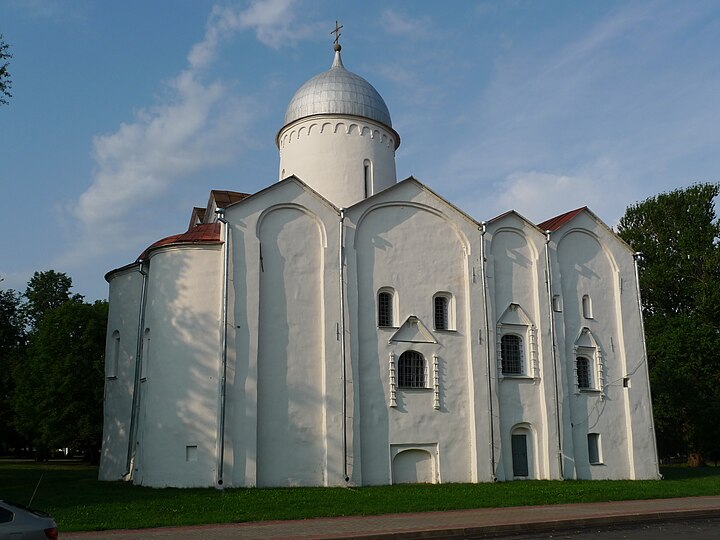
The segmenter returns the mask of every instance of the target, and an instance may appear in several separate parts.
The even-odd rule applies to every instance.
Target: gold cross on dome
[[[336,24],[334,30],[330,32],[332,36],[332,34],[336,34],[334,41],[334,44],[339,44],[339,39],[341,34],[339,30],[343,28],[343,25],[339,25],[338,21],[336,19]]]

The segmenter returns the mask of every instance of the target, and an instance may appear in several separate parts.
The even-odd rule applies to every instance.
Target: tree
[[[12,97],[10,90],[12,84],[8,70],[9,62],[6,61],[13,57],[9,52],[9,45],[4,42],[3,35],[0,33],[0,105],[7,104],[8,102],[6,98]]]
[[[24,350],[25,336],[21,305],[21,296],[13,290],[0,291],[0,453],[8,453],[11,449],[16,450],[22,445],[18,435],[13,426],[12,418],[11,397],[14,391],[14,383],[11,375],[15,365],[19,362]]]
[[[71,300],[46,312],[33,336],[24,365],[15,367],[14,378],[17,386],[13,402],[17,429],[30,440],[41,456],[51,449],[68,447],[82,452],[92,461],[97,460],[102,436],[102,408],[104,377],[104,356],[108,303],[101,301],[89,304]]]
[[[47,312],[62,305],[68,301],[81,302],[83,298],[80,294],[71,295],[72,279],[64,273],[49,270],[42,272],[35,272],[33,276],[29,281],[24,295],[26,299],[25,311],[31,330],[37,329]]]
[[[693,464],[703,464],[703,456],[715,453],[720,446],[720,432],[715,428],[720,411],[720,223],[715,214],[714,201],[720,192],[720,184],[700,184],[662,194],[628,208],[618,227],[619,235],[643,255],[640,261],[640,284],[646,328],[646,337],[658,442],[661,455],[685,453]]]

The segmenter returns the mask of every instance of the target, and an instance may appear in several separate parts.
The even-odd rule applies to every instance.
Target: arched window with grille
[[[426,388],[426,369],[425,360],[422,354],[416,351],[410,350],[401,354],[398,363],[398,387],[403,388]]]
[[[523,344],[522,339],[519,335],[513,334],[507,334],[502,336],[501,341],[501,363],[503,375],[519,375],[523,374]]]
[[[588,389],[592,388],[592,380],[591,369],[592,363],[590,359],[584,356],[578,356],[576,360],[577,384],[579,389]]]
[[[497,321],[496,348],[496,357],[497,372],[499,377],[540,379],[537,330],[530,317],[524,309],[517,303],[510,303]]]
[[[377,309],[378,316],[377,323],[379,327],[394,327],[394,290],[387,288],[383,288],[378,292],[377,301]]]

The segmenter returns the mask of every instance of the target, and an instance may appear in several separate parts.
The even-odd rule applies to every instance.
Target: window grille
[[[449,319],[448,315],[449,299],[445,296],[439,295],[434,297],[434,324],[436,330],[449,330]]]
[[[503,374],[517,375],[522,374],[522,340],[520,336],[513,334],[508,334],[501,337],[501,365]]]
[[[383,327],[393,327],[393,295],[391,292],[383,291],[378,294],[378,326]]]
[[[406,351],[400,357],[398,361],[397,373],[398,377],[398,386],[406,388],[426,388],[425,375],[425,361],[423,355],[415,351]]]
[[[579,356],[576,360],[577,380],[578,388],[583,389],[587,389],[591,388],[591,362],[588,358],[583,356]]]

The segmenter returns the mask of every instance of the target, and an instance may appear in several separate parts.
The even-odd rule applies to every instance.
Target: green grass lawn
[[[0,461],[0,498],[27,504],[41,475],[43,479],[33,502],[33,507],[49,512],[56,520],[63,531],[93,530],[302,518],[329,516],[361,515],[473,508],[677,497],[720,494],[720,468],[702,468],[668,467],[662,469],[664,481],[534,481],[485,484],[410,485],[352,488],[229,489],[222,491],[211,489],[156,489],[134,486],[127,483],[97,481],[97,468],[75,463],[44,463]]]

